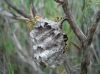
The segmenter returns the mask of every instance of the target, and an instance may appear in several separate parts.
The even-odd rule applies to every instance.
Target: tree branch
[[[65,55],[65,59],[63,64],[64,64],[67,74],[77,74],[79,73],[75,70],[73,70],[73,68],[70,63],[69,59],[68,58],[66,53]]]
[[[91,25],[90,29],[89,29],[87,37],[88,43],[88,45],[90,45],[92,41],[94,33],[97,27],[100,20],[100,7],[99,10],[96,12],[94,20]]]
[[[1,9],[0,10],[0,14],[2,17],[6,17],[15,18],[12,14],[8,12]]]
[[[18,14],[16,14],[10,13],[4,10],[0,9],[0,14],[2,17],[6,17],[14,19],[19,19],[17,17],[23,18],[21,17],[24,17]]]
[[[63,10],[66,15],[67,18],[68,16],[68,19],[67,20],[75,34],[77,36],[81,43],[82,52],[84,53],[82,53],[83,57],[82,55],[81,68],[81,73],[79,74],[87,74],[88,68],[88,66],[90,62],[90,56],[89,51],[90,53],[90,48],[89,48],[93,38],[94,33],[96,29],[100,19],[100,8],[97,12],[95,18],[88,32],[88,35],[87,36],[83,34],[83,33],[78,27],[76,24],[75,20],[73,18],[69,8],[68,1],[69,0],[54,0],[57,2],[61,5],[62,5]]]
[[[32,13],[35,18],[36,15],[40,15],[39,14],[34,4],[34,1],[32,0],[30,0],[30,5],[32,6],[30,6],[32,9]]]
[[[68,0],[54,0],[57,2],[60,4],[61,4],[65,14],[66,14],[66,17],[68,17],[68,20],[67,20],[71,27],[73,31],[80,41],[84,40],[86,37],[76,24],[75,20],[74,20],[69,8],[68,4]]]
[[[46,73],[42,72],[40,68],[38,68],[38,67],[32,57],[33,56],[30,56],[26,49],[23,47],[22,46],[16,35],[12,30],[8,19],[5,18],[6,22],[6,25],[7,23],[10,30],[10,34],[12,35],[10,35],[15,47],[17,48],[18,53],[20,57],[24,62],[28,64],[32,67],[35,74],[44,74]]]
[[[11,7],[18,13],[23,16],[27,18],[31,18],[31,16],[23,11],[17,7],[9,0],[5,0],[6,3]]]
[[[87,74],[88,68],[89,63],[90,65],[90,48],[89,48],[93,38],[94,33],[96,29],[100,19],[100,8],[95,15],[95,18],[92,24],[91,25],[90,30],[89,28],[87,38],[85,42],[82,42],[83,55],[81,63],[81,74]]]

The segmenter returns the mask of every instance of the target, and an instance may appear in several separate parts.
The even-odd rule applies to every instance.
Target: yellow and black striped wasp
[[[68,37],[67,34],[63,33],[63,38],[65,45],[65,50],[63,52],[64,54],[66,49],[68,49],[67,43],[66,42],[68,41]]]
[[[63,54],[66,50],[67,49],[68,49],[67,41],[73,45],[79,50],[80,50],[80,47],[75,43],[69,40],[68,41],[68,37],[66,33],[63,33],[63,37],[65,45],[65,51],[64,49]]]
[[[42,18],[41,16],[35,16],[34,18],[34,14],[32,12],[32,8],[30,6],[30,11],[32,18],[33,19],[25,18],[18,18],[25,21],[26,21],[27,24],[29,29],[30,29],[31,32],[35,24],[37,19]]]
[[[56,16],[54,21],[57,22],[58,22],[63,18],[61,17],[60,17]]]
[[[52,17],[53,21],[58,22],[63,18],[57,15],[57,14],[54,16],[48,12],[46,13],[54,17],[53,19]]]

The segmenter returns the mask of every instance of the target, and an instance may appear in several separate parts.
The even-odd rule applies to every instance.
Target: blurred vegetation
[[[14,45],[14,44],[11,39],[10,34],[11,36],[10,30],[8,26],[9,25],[4,25],[6,24],[4,20],[4,18],[3,20],[0,14],[0,47],[0,70],[2,70],[1,72],[2,72],[3,66],[2,68],[3,64],[6,70],[5,73],[1,73],[0,74],[33,74],[31,69],[21,61],[19,59],[17,55],[17,53],[16,49],[17,49]],[[82,30],[86,35],[87,31],[87,30],[91,23],[93,19],[93,15],[96,10],[100,7],[100,1],[98,0],[69,0],[71,11],[75,20],[76,20],[77,24]],[[67,43],[69,47],[68,48],[66,51],[67,54],[72,63],[72,66],[74,66],[74,68],[80,69],[81,56],[81,52],[70,43],[70,41],[72,41],[80,47],[80,44],[77,38],[74,34],[69,25],[67,22],[64,22],[62,28],[64,33],[68,34],[69,41]],[[64,13],[61,7],[62,6],[57,7],[58,4],[52,0],[41,0],[41,2],[41,3],[39,3],[40,0],[34,0],[34,2],[38,10],[42,9],[41,10],[41,14],[42,16],[47,18],[51,20],[57,16],[59,17],[63,17],[64,15]],[[12,29],[16,34],[18,37],[18,38],[23,46],[24,47],[28,48],[29,46],[28,42],[26,42],[27,36],[29,36],[29,31],[26,24],[22,21],[18,20],[13,20],[12,19],[13,23],[10,23],[10,25]],[[30,4],[29,0],[24,0],[24,8],[22,8],[22,4],[21,0],[11,0],[17,7],[21,9],[30,14],[30,8],[29,10]],[[98,57],[100,55],[98,51],[100,51],[100,29],[99,31],[100,25],[96,32],[97,36],[94,36],[94,39],[92,44],[95,45],[95,49],[94,49]],[[65,71],[63,66],[60,66],[55,69],[52,74],[64,74]],[[6,10],[10,12],[16,13],[12,8],[8,8],[8,5],[7,5],[4,0],[1,8]],[[99,74],[100,72],[100,66],[94,66],[93,70],[93,74]],[[91,56],[94,56],[92,59],[93,63],[96,64],[100,64],[100,61],[98,62],[96,57],[95,57],[95,53],[94,55],[93,51]],[[40,67],[44,72],[48,74],[51,71],[49,70],[51,69],[47,68]],[[91,70],[90,69],[89,74],[91,74]],[[15,24],[15,22],[18,22],[18,24]],[[41,4],[42,7],[40,7],[40,5],[38,4]],[[23,33],[26,32],[26,34]],[[98,59],[100,60],[100,58]],[[99,45],[96,45],[97,44]],[[2,67],[1,65],[2,64]]]

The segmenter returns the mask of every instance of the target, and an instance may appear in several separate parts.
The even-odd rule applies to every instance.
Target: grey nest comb
[[[30,32],[30,36],[33,43],[33,48],[34,52],[33,52],[36,63],[45,67],[47,66],[51,68],[55,68],[57,64],[58,65],[61,65],[63,63],[64,59],[64,55],[65,45],[63,37],[62,29],[60,27],[60,23],[58,22],[56,22],[46,19],[39,18],[41,19],[37,19],[36,24],[35,22],[34,29]]]

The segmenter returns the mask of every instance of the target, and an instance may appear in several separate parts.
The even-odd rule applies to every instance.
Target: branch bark
[[[100,9],[99,9],[96,14],[93,22],[88,32],[87,38],[84,43],[83,41],[82,44],[82,53],[83,51],[82,55],[83,55],[81,63],[81,73],[79,74],[87,74],[88,70],[88,66],[90,63],[90,45],[93,39],[93,36],[99,22],[100,18]]]
[[[99,8],[95,15],[94,20],[91,24],[91,26],[88,32],[87,38],[88,40],[88,45],[90,45],[92,41],[93,37],[94,34],[100,20],[100,8]]]
[[[32,0],[30,0],[30,5],[32,6],[30,6],[32,9],[32,13],[35,18],[36,15],[40,15],[39,14],[34,4],[34,1]]]
[[[67,18],[68,16],[68,18],[67,20],[69,24],[73,31],[80,41],[86,38],[86,37],[80,29],[76,24],[75,20],[74,20],[69,8],[68,1],[69,0],[55,0],[56,2],[62,5],[63,10],[66,15]]]
[[[87,74],[88,70],[88,66],[90,63],[90,45],[92,41],[94,33],[96,29],[100,19],[100,8],[97,12],[96,15],[92,24],[89,30],[88,31],[88,35],[87,36],[83,34],[83,33],[76,24],[75,20],[74,20],[72,15],[70,11],[69,5],[68,4],[68,0],[54,0],[61,5],[62,5],[63,10],[66,15],[66,17],[68,17],[67,21],[68,21],[69,24],[73,31],[80,41],[83,54],[82,52],[82,54],[81,69],[81,70],[80,74]],[[67,69],[66,66],[65,68]],[[66,62],[67,64],[67,61]]]
[[[17,19],[17,17],[21,17],[19,18],[24,17],[18,14],[14,14],[13,16],[13,14],[6,11],[2,9],[0,9],[0,15],[3,17],[12,18],[13,19]],[[14,17],[14,15],[15,15],[15,16]]]
[[[73,69],[69,60],[67,56],[67,55],[66,53],[65,58],[64,63],[63,63],[66,70],[67,74],[79,74],[77,71],[73,70]]]
[[[9,0],[5,0],[6,3],[11,7],[18,13],[23,16],[27,18],[31,18],[31,16],[23,11],[17,7]]]
[[[30,57],[30,54],[28,54],[27,50],[23,47],[22,46],[15,33],[13,32],[8,19],[5,18],[6,22],[7,23],[10,30],[10,34],[12,35],[10,35],[15,47],[17,48],[17,51],[20,57],[23,61],[29,65],[31,66],[29,67],[32,67],[34,71],[35,74],[44,74],[46,73],[42,72],[40,68],[38,68],[38,67],[34,61],[31,55]]]

